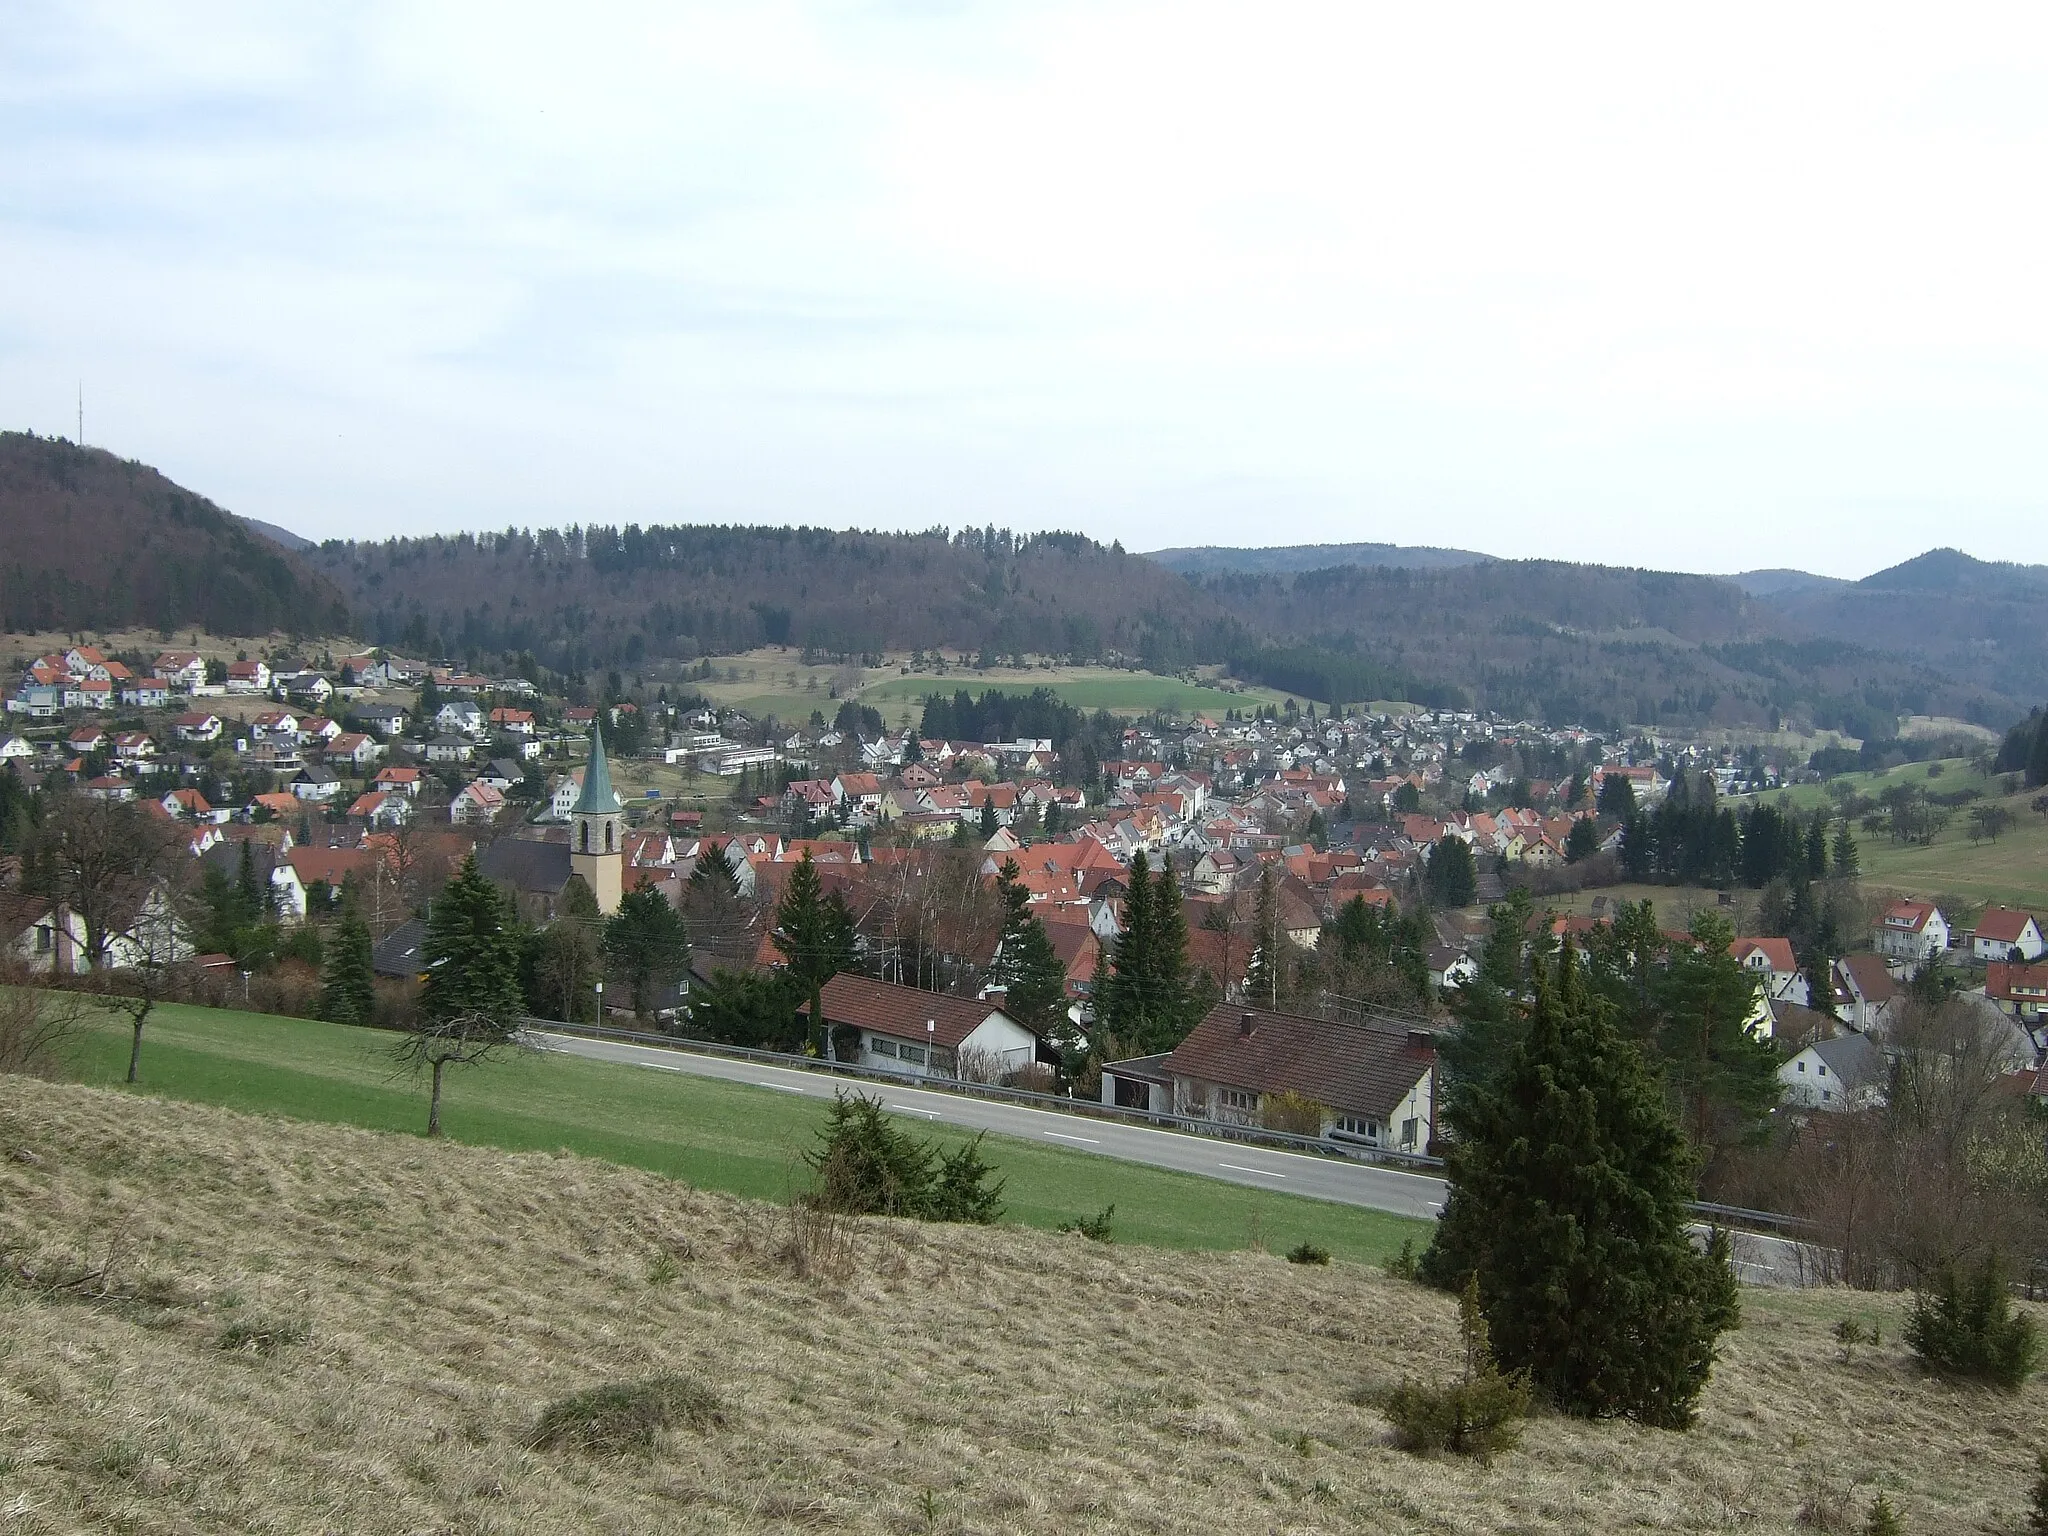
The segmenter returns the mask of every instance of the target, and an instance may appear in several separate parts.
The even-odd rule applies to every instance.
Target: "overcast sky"
[[[0,49],[0,425],[70,436],[82,378],[87,441],[153,464],[230,508],[319,538],[603,519],[1075,528],[1134,547],[1381,540],[1714,571],[1786,564],[1857,576],[1945,542],[1985,557],[2048,560],[2048,17],[2040,7],[1504,7],[1336,4],[826,5],[44,5],[12,0]]]

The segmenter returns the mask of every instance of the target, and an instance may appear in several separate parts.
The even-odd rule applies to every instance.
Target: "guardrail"
[[[1110,1121],[1357,1162],[1387,1164],[1426,1170],[1441,1169],[1442,1159],[1326,1138],[1301,1136],[1254,1126],[1237,1126],[1168,1113],[1102,1104],[1094,1101],[933,1076],[923,1076],[787,1053],[771,1052],[678,1036],[529,1018],[525,1027],[594,1039],[743,1061],[838,1078],[867,1081],[1002,1103],[1089,1119]]]
[[[1442,1170],[1442,1158],[1222,1123],[956,1079],[916,1075],[788,1053],[772,1052],[679,1036],[528,1018],[525,1027],[592,1039],[749,1062],[830,1077],[873,1082],[1031,1108],[1086,1119],[1105,1120],[1219,1140],[1264,1146],[1369,1165],[1394,1166],[1412,1171]],[[1797,1237],[1812,1232],[1813,1224],[1804,1218],[1710,1202],[1690,1202],[1688,1210],[1711,1225]]]

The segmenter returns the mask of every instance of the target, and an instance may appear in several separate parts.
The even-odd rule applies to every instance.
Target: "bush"
[[[1064,1233],[1075,1233],[1095,1242],[1109,1243],[1113,1241],[1111,1222],[1115,1208],[1113,1203],[1104,1208],[1093,1217],[1078,1217],[1059,1224],[1057,1230]]]
[[[1886,1495],[1880,1493],[1873,1502],[1862,1529],[1862,1536],[1904,1536],[1904,1528]]]
[[[1265,1096],[1260,1105],[1260,1122],[1266,1130],[1307,1137],[1321,1136],[1328,1113],[1322,1104],[1306,1096],[1289,1090],[1278,1094]]]
[[[842,1215],[877,1215],[990,1225],[1000,1219],[1002,1181],[989,1182],[995,1170],[981,1158],[981,1137],[940,1158],[929,1144],[917,1141],[890,1123],[879,1100],[843,1092],[836,1097],[823,1133],[823,1146],[805,1157],[815,1174],[813,1187],[802,1199],[813,1208]]]
[[[1943,1266],[1932,1289],[1919,1291],[1906,1324],[1906,1340],[1927,1369],[1944,1374],[1984,1380],[2007,1390],[2018,1390],[2039,1364],[2040,1341],[2032,1318],[2014,1312],[1999,1262],[1993,1256],[1966,1277],[1951,1263]]]
[[[1399,1252],[1385,1261],[1383,1268],[1392,1279],[1414,1282],[1419,1278],[1420,1266],[1413,1239],[1404,1239]]]
[[[702,1430],[724,1423],[719,1403],[712,1391],[688,1377],[663,1375],[636,1382],[608,1384],[558,1399],[543,1411],[526,1443],[534,1450],[573,1450],[596,1455],[614,1455],[651,1449],[658,1434],[676,1423]]]
[[[1307,1241],[1303,1241],[1285,1255],[1288,1262],[1299,1265],[1327,1266],[1331,1261],[1330,1251]]]
[[[1443,1450],[1488,1461],[1494,1453],[1513,1449],[1519,1442],[1519,1423],[1527,1414],[1532,1390],[1525,1374],[1501,1375],[1491,1354],[1486,1321],[1480,1310],[1476,1274],[1468,1282],[1460,1301],[1460,1330],[1465,1352],[1462,1378],[1441,1388],[1408,1381],[1388,1394],[1381,1408],[1394,1427],[1396,1445],[1419,1455]]]

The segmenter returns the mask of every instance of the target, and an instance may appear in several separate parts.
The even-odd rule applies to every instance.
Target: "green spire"
[[[593,718],[590,753],[579,797],[572,811],[577,814],[619,814],[623,808],[613,789],[599,721]]]

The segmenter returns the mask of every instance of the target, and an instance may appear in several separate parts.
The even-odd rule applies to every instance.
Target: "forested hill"
[[[1809,618],[1772,600],[1751,598],[1729,579],[1548,561],[1490,561],[1437,571],[1357,566],[1296,573],[1212,575],[1194,583],[1255,633],[1354,653],[1395,673],[1458,686],[1491,709],[1594,724],[1757,724],[1782,716],[1864,735],[1890,735],[1900,714],[1950,714],[1997,726],[2018,717],[2037,694],[1951,652],[1934,655],[1866,608],[1863,628]]]
[[[322,545],[307,558],[351,595],[367,636],[380,643],[435,654],[528,650],[567,670],[633,663],[643,657],[729,653],[765,643],[792,644],[835,654],[942,646],[1001,654],[1054,653],[1090,659],[1120,656],[1170,668],[1198,659],[1221,660],[1242,644],[1241,628],[1219,603],[1143,557],[1069,533],[1018,536],[994,528],[895,534],[804,528],[683,525],[576,528]]]
[[[1145,557],[1188,577],[1230,573],[1272,573],[1309,571],[1347,565],[1433,569],[1474,564],[1493,558],[1482,553],[1429,546],[1404,546],[1380,543],[1355,543],[1264,547],[1204,546],[1150,551]]]
[[[310,571],[298,557],[199,495],[183,489],[147,466],[60,440],[10,432],[0,435],[0,628],[10,631],[201,627],[218,634],[247,635],[281,631],[315,636],[346,628],[346,603],[334,585]]]

